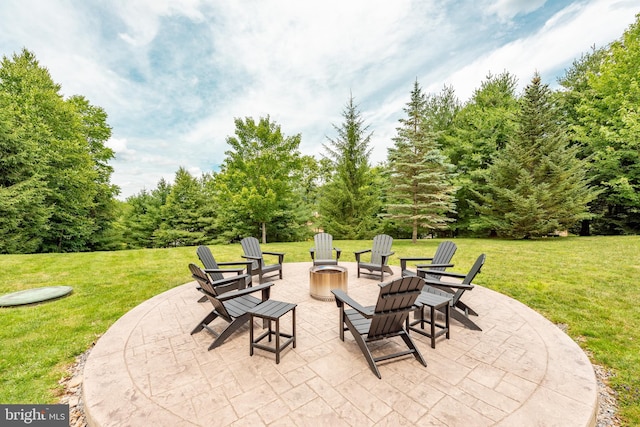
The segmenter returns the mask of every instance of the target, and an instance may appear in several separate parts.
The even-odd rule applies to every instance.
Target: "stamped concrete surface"
[[[201,295],[193,282],[174,288],[139,305],[116,322],[99,340],[85,364],[83,383],[85,413],[89,426],[315,426],[319,425],[342,426],[426,425],[443,426],[594,426],[597,412],[597,383],[591,363],[578,345],[548,320],[517,301],[478,285],[462,299],[481,315],[475,319],[483,331],[470,331],[452,319],[451,339],[440,337],[433,350],[427,337],[411,334],[429,366],[424,367],[411,356],[378,364],[383,379],[378,379],[371,371],[352,336],[346,331],[344,343],[339,339],[338,310],[334,302],[317,301],[309,296],[309,263],[284,264],[284,280],[275,279],[270,298],[296,303],[297,347],[284,350],[278,365],[273,354],[260,350],[249,357],[249,328],[246,324],[217,349],[206,351],[213,338],[206,330],[190,336],[190,331],[213,308],[209,302],[197,303]],[[355,263],[340,263],[349,269],[348,294],[364,305],[373,304],[378,294],[378,280],[373,276],[356,277]],[[376,343],[374,354],[394,351],[401,343]],[[290,331],[290,317],[281,319],[281,330]],[[219,331],[225,322],[218,318],[211,325]],[[256,319],[255,328],[260,331],[261,323]],[[396,267],[393,278],[400,277]]]

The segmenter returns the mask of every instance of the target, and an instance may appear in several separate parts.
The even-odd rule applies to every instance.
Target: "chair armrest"
[[[256,261],[260,261],[262,258],[257,256],[247,255],[240,255],[244,258],[249,259]]]
[[[220,301],[224,301],[232,299],[259,291],[268,290],[274,284],[271,282],[261,284],[259,285],[250,287],[243,289],[227,292],[216,297]]]
[[[331,291],[335,297],[337,306],[340,307],[344,304],[349,306],[354,309],[367,318],[371,318],[374,313],[374,309],[371,307],[365,307],[360,304],[347,295],[343,290],[339,289],[332,289]]]
[[[360,256],[365,253],[370,252],[373,250],[371,249],[367,249],[365,250],[356,251],[355,250],[354,255],[356,259],[356,262],[359,263],[360,261]]]
[[[402,257],[400,258],[401,270],[406,270],[407,266],[407,262],[412,261],[429,261],[433,259],[432,257]]]
[[[223,269],[217,268],[219,269],[210,269],[204,268],[203,270],[207,273],[229,273],[234,272],[238,274],[240,274],[245,270],[244,268],[228,269]]]
[[[460,289],[471,290],[474,286],[473,284],[469,284],[450,282],[445,282],[435,279],[424,278],[426,284],[435,287],[442,287]]]
[[[466,274],[457,273],[453,272],[436,270],[422,269],[420,271],[426,274],[434,274],[436,275],[450,277],[464,279],[466,276]]]
[[[282,264],[284,259],[285,253],[281,252],[268,252],[264,251],[261,253],[269,255],[276,256],[278,257],[278,264]]]
[[[382,262],[381,264],[384,266],[387,265],[389,257],[394,254],[394,252],[390,252],[390,253],[381,254],[381,258]]]
[[[415,266],[419,269],[423,270],[435,267],[446,267],[444,268],[454,267],[454,264],[418,264]]]
[[[340,257],[341,253],[341,249],[337,248],[334,248],[334,249],[336,252],[336,259],[337,261]]]
[[[247,266],[251,264],[253,262],[251,261],[232,261],[228,262],[220,262],[216,263],[220,266],[227,265],[242,265]]]
[[[401,263],[403,261],[428,261],[433,260],[433,257],[401,257],[400,259]]]
[[[365,253],[370,252],[373,250],[371,249],[367,249],[363,250],[355,251],[354,254],[361,254]]]

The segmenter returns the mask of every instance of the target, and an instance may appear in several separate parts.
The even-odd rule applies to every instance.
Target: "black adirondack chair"
[[[375,362],[402,357],[408,355],[413,355],[422,365],[426,366],[426,362],[412,340],[405,328],[409,315],[415,308],[414,304],[424,285],[424,279],[417,277],[407,277],[380,284],[380,291],[376,305],[371,307],[364,307],[347,295],[344,291],[337,289],[331,291],[335,296],[337,305],[340,309],[340,339],[344,342],[344,331],[349,330],[363,353],[371,369],[378,378],[382,378]],[[408,349],[400,352],[374,357],[367,344],[376,341],[394,337],[401,337]],[[351,309],[345,309],[345,305],[351,307]]]
[[[341,254],[341,249],[333,247],[333,235],[326,233],[319,233],[314,236],[314,247],[310,249],[310,253],[312,260],[314,266],[319,265],[337,265]],[[336,254],[335,259],[333,255],[334,250]]]
[[[261,250],[258,239],[251,237],[247,237],[241,240],[241,245],[245,254],[242,257],[253,261],[251,268],[251,276],[258,274],[259,278],[259,283],[261,283],[266,274],[274,272],[278,273],[281,280],[282,278],[282,270],[285,253],[277,252],[269,252]],[[277,263],[273,264],[267,264],[264,259],[264,255],[269,255],[278,257]]]
[[[249,275],[251,265],[253,261],[242,260],[226,262],[217,262],[213,256],[208,246],[201,245],[197,248],[196,252],[198,257],[204,266],[204,270],[210,277],[213,282],[224,279],[226,273],[232,273],[238,275],[243,273]],[[220,267],[237,266],[234,268],[222,268]],[[251,286],[251,281],[249,280],[246,286]]]
[[[380,281],[384,281],[384,273],[394,274],[391,269],[387,264],[390,256],[395,253],[391,250],[393,239],[391,236],[385,234],[381,234],[374,237],[372,247],[371,249],[362,250],[354,252],[357,264],[357,277],[360,277],[361,269],[368,270],[368,275],[380,271]],[[361,256],[366,253],[370,253],[371,257],[369,262],[364,261]]]
[[[417,276],[418,273],[417,269],[428,269],[434,271],[443,271],[447,268],[455,266],[450,262],[457,249],[456,243],[449,241],[443,241],[438,246],[433,257],[408,257],[400,258],[402,277],[413,276]],[[421,262],[416,265],[416,271],[411,270],[407,265],[408,262]],[[440,276],[433,273],[429,275],[439,280]],[[425,261],[430,261],[430,263],[425,263]]]
[[[219,346],[234,332],[250,320],[250,314],[246,312],[269,299],[272,282],[250,287],[245,287],[245,281],[251,277],[247,275],[236,275],[213,282],[210,278],[201,268],[194,264],[188,264],[193,277],[199,284],[198,290],[204,294],[214,307],[212,311],[191,331],[192,335],[205,329],[214,335],[215,339],[208,348],[210,350]],[[228,323],[219,333],[208,325],[218,317]],[[261,292],[261,299],[249,294]]]
[[[486,258],[486,254],[481,254],[477,259],[467,274],[463,274],[446,271],[423,269],[418,269],[418,275],[424,277],[426,284],[424,291],[451,297],[450,312],[451,317],[473,330],[482,330],[478,325],[469,318],[470,315],[475,316],[479,314],[460,300],[465,291],[472,290],[474,286],[472,282],[476,275],[480,273],[481,269],[485,262]],[[460,283],[438,279],[434,277],[436,275],[458,279],[462,279]]]

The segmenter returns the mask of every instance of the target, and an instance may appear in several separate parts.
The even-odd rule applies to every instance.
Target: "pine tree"
[[[369,165],[370,148],[369,148],[371,133],[367,134],[368,128],[362,119],[352,95],[343,112],[344,121],[340,127],[333,125],[338,135],[335,139],[328,138],[329,143],[323,145],[327,153],[326,158],[332,162],[333,170],[333,175],[323,187],[319,205],[320,223],[324,230],[333,235],[337,239],[356,239],[372,237],[377,231],[378,223],[377,214],[380,208],[379,195],[379,187],[375,185],[376,175]]]
[[[515,131],[515,116],[518,110],[518,101],[515,93],[517,82],[515,77],[506,72],[498,75],[489,75],[474,92],[472,97],[456,115],[450,128],[446,130],[442,149],[455,166],[457,175],[455,182],[458,187],[456,195],[457,200],[455,222],[452,226],[459,234],[468,234],[470,230],[470,223],[477,218],[477,213],[470,202],[476,200],[475,192],[484,193],[487,169],[497,151],[502,150]]]
[[[401,126],[397,128],[397,135],[394,139],[394,146],[388,150],[389,165],[391,172],[388,193],[389,204],[387,205],[388,217],[412,229],[412,242],[416,242],[420,230],[431,231],[445,229],[449,220],[445,214],[453,210],[455,201],[453,195],[455,188],[450,182],[451,172],[453,167],[439,149],[436,140],[436,133],[430,123],[431,113],[437,114],[433,107],[439,103],[427,100],[416,80],[409,101],[404,109],[407,117],[399,120]]]
[[[518,128],[515,134],[497,155],[487,174],[487,191],[479,197],[480,203],[475,204],[481,215],[471,226],[477,229],[489,230],[500,236],[515,238],[527,238],[538,237],[569,228],[582,219],[589,217],[587,204],[596,197],[595,191],[589,187],[585,174],[585,162],[577,158],[577,148],[568,145],[566,133],[558,125],[557,109],[553,103],[550,88],[543,84],[537,72],[526,89],[517,118]]]

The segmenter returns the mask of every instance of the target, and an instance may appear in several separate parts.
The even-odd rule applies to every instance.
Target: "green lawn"
[[[77,355],[83,352],[122,315],[146,299],[191,280],[186,264],[197,261],[194,246],[185,248],[68,254],[0,255],[0,294],[41,286],[70,285],[75,289],[69,297],[39,305],[0,309],[0,403],[55,403],[62,392],[58,383]],[[466,272],[480,253],[487,253],[486,264],[475,282],[513,297],[538,311],[553,322],[568,324],[568,332],[589,354],[593,362],[609,367],[616,373],[611,383],[617,392],[622,415],[628,425],[640,425],[640,245],[640,237],[551,238],[537,241],[518,241],[475,239],[455,239],[459,251],[454,255],[455,271]],[[399,256],[431,256],[441,240],[422,240],[415,245],[408,241],[395,240],[391,264],[399,265]],[[310,261],[308,250],[313,242],[263,244],[263,250],[286,251],[285,262]],[[238,260],[242,252],[240,245],[211,246],[217,261]],[[334,241],[343,251],[342,261],[354,261],[353,251],[370,247],[370,241]]]

